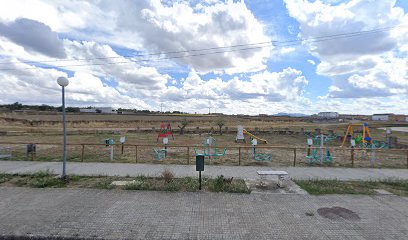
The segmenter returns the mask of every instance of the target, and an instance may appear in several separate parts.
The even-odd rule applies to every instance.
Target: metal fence
[[[265,159],[256,158],[254,154],[254,149],[250,146],[217,146],[217,152],[222,152],[224,148],[228,148],[225,156],[219,156],[206,159],[207,164],[222,165],[253,166],[299,166],[322,165],[337,167],[376,167],[399,168],[408,168],[408,149],[368,149],[331,147],[317,148],[278,146],[256,146],[256,155],[270,157],[270,161],[261,161]],[[75,162],[113,162],[136,163],[155,163],[159,162],[163,164],[195,164],[195,148],[202,150],[202,146],[176,145],[170,145],[166,146],[166,157],[160,161],[156,159],[153,149],[164,149],[165,145],[149,145],[117,144],[111,145],[83,143],[67,144],[68,154],[68,161]],[[16,160],[43,161],[62,161],[63,144],[59,143],[29,143],[36,146],[35,151],[28,151],[27,143],[20,142],[10,143],[0,142],[0,148],[8,148],[11,152],[11,157],[0,159],[5,160],[11,159]],[[111,149],[113,149],[113,156],[111,156]],[[315,159],[311,157],[314,153]]]

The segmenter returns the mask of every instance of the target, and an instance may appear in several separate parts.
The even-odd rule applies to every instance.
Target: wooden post
[[[187,147],[187,165],[191,164],[189,163],[190,155],[190,147]]]
[[[239,152],[239,167],[241,164],[241,147],[238,148]]]
[[[137,164],[138,158],[138,147],[136,144],[135,149],[135,161]]]
[[[83,143],[82,145],[81,158],[81,162],[85,161],[84,160],[84,147],[85,147]]]
[[[351,156],[352,168],[354,168],[354,147],[352,147],[351,150]]]
[[[124,148],[124,144],[122,142],[121,147],[121,153],[123,156]]]
[[[408,149],[406,153],[407,157],[406,155],[407,165],[407,169],[408,167]]]
[[[292,149],[294,150],[294,158],[293,167],[297,166],[296,165],[296,148]]]

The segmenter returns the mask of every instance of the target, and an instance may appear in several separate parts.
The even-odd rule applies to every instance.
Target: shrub
[[[170,183],[174,178],[175,177],[173,172],[171,172],[171,171],[167,169],[162,172],[162,176],[166,183]]]

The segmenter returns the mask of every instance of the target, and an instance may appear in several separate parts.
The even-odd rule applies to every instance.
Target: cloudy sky
[[[408,0],[254,0],[242,1],[194,0],[190,1],[152,0],[117,1],[105,0],[83,1],[20,0],[16,1],[0,1],[0,104],[14,103],[60,105],[60,89],[55,80],[60,76],[66,76],[70,81],[66,94],[68,106],[106,106],[156,110],[163,104],[163,110],[207,113],[209,104],[213,111],[234,114],[241,113],[250,114],[286,112],[312,114],[321,111],[337,111],[341,113],[358,113],[367,114],[389,112],[408,114]]]

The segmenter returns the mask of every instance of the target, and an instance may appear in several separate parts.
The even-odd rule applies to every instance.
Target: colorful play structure
[[[362,142],[363,144],[363,146],[367,144],[365,143],[370,143],[370,145],[373,141],[371,137],[371,134],[368,125],[368,123],[359,124],[353,123],[349,123],[345,134],[343,140],[341,147],[343,147],[346,141],[348,140],[355,139],[358,143]],[[353,129],[353,127],[362,127],[362,132],[363,130],[362,137],[361,135],[357,135],[355,136]]]
[[[216,160],[216,157],[221,157],[226,155],[227,150],[225,147],[224,150],[218,153],[217,154],[216,142],[215,138],[214,138],[210,136],[211,137],[209,137],[203,141],[203,150],[201,151],[197,150],[197,147],[194,147],[195,155],[196,156],[201,156],[208,157],[211,159]]]
[[[245,134],[251,137],[251,139],[256,139],[260,141],[262,143],[268,144],[267,140],[260,138],[256,136],[244,129],[242,125],[239,125],[237,129],[237,135],[235,141],[236,142],[242,141],[242,142],[246,143],[246,141],[244,135]]]
[[[373,140],[370,132],[368,123],[349,123],[341,145],[342,148],[344,146],[346,142],[351,142],[352,139],[354,139],[356,147],[366,149],[388,148],[388,144],[386,142],[382,141]],[[362,135],[359,134],[355,134],[355,129],[354,131],[353,127],[361,127]]]
[[[165,128],[165,124],[166,123],[162,122],[160,127],[160,131],[158,135],[156,143],[157,142],[159,141],[159,138],[166,138],[170,135],[171,135],[173,140],[174,140],[174,136],[171,128],[170,122],[168,122],[166,127]]]

